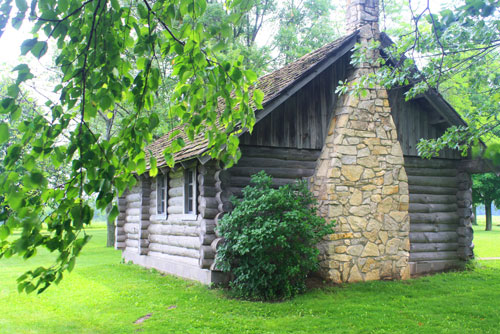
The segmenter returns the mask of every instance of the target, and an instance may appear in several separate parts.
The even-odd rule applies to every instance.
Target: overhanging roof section
[[[255,113],[257,123],[288,98],[312,80],[323,71],[338,60],[352,49],[357,41],[357,32],[336,40],[318,49],[307,54],[295,61],[275,71],[260,78],[256,87],[264,92],[263,109]],[[174,155],[175,162],[178,162],[199,157],[208,150],[208,141],[202,132],[193,141],[189,141],[186,137],[182,136],[186,143],[185,147]],[[170,145],[171,141],[168,134],[157,140],[147,147],[157,159],[157,166],[162,167],[166,165],[163,154],[164,149]]]

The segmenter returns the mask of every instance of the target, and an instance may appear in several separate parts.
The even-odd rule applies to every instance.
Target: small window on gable
[[[166,216],[167,211],[168,195],[168,174],[163,175],[165,174],[158,173],[157,178],[157,187],[156,192],[157,190],[157,214],[164,215]]]
[[[184,212],[187,214],[196,214],[196,205],[197,207],[196,200],[197,195],[196,192],[196,172],[195,168],[191,168],[184,171]]]

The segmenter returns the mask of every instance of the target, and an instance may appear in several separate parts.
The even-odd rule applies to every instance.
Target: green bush
[[[216,264],[221,270],[232,273],[233,277],[230,283],[231,290],[237,297],[256,300],[280,300],[290,298],[305,290],[305,280],[310,272],[318,268],[318,250],[315,246],[323,236],[332,233],[333,223],[328,223],[316,215],[316,200],[308,189],[305,181],[301,181],[275,189],[272,188],[272,178],[263,172],[252,176],[252,186],[248,186],[243,189],[243,200],[233,202],[235,206],[232,212],[224,216],[218,226],[219,233],[224,237],[224,241],[217,251]]]

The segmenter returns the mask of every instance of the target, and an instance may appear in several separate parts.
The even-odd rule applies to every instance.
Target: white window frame
[[[184,213],[186,219],[196,219],[197,215],[197,176],[196,169],[194,166],[193,168],[185,169],[184,174]],[[189,200],[191,201],[192,211],[189,211]],[[189,190],[193,191],[192,192],[192,199],[189,198]],[[191,180],[188,179],[190,172],[192,172],[191,176]]]
[[[157,174],[156,183],[156,212],[158,216],[165,218],[168,216],[168,187],[169,189],[168,180],[168,172],[164,174],[163,173],[159,173]],[[160,181],[163,181],[164,190],[161,193],[160,186]],[[163,207],[161,207],[162,202],[163,203]],[[164,195],[164,199],[162,200],[163,195]]]

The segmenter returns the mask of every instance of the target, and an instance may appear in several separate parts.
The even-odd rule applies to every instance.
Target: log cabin
[[[347,35],[312,52],[274,72],[260,78],[258,86],[265,94],[262,110],[255,111],[257,121],[252,133],[244,133],[240,138],[241,158],[235,166],[226,169],[220,163],[206,155],[207,142],[202,133],[175,155],[176,165],[172,168],[167,167],[162,152],[169,143],[168,134],[149,146],[150,153],[155,155],[161,172],[154,178],[141,174],[138,184],[117,200],[120,212],[116,222],[116,248],[122,250],[124,259],[143,266],[208,284],[225,280],[227,276],[217,270],[214,260],[221,237],[216,230],[218,220],[232,208],[231,196],[241,196],[241,189],[248,185],[252,174],[264,170],[273,177],[276,186],[293,182],[297,179],[307,179],[319,204],[318,213],[326,219],[336,221],[335,231],[319,244],[321,275],[332,282],[351,282],[385,279],[406,279],[413,276],[463,267],[473,256],[471,217],[471,160],[452,150],[443,150],[437,158],[423,160],[418,156],[416,145],[421,138],[438,138],[450,125],[464,125],[462,118],[437,92],[430,91],[406,102],[403,88],[386,89],[382,87],[370,88],[365,96],[345,94],[339,97],[335,92],[339,81],[354,82],[363,75],[377,69],[373,62],[353,66],[350,61],[355,44],[367,45],[375,39],[387,42],[388,37],[378,31],[378,0],[350,0],[347,9]]]

